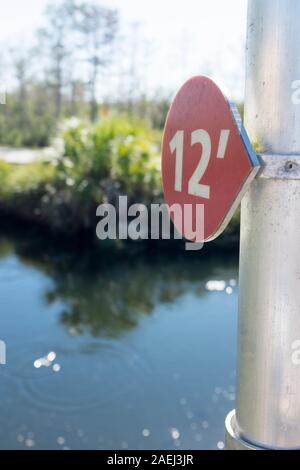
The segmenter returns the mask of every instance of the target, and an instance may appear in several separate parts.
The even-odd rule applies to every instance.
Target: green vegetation
[[[142,202],[147,205],[162,201],[159,143],[161,139],[161,134],[132,119],[112,116],[95,125],[86,124],[73,119],[65,125],[61,132],[62,150],[58,157],[50,161],[41,161],[25,165],[11,165],[0,161],[0,210],[26,219],[44,224],[52,230],[70,236],[75,236],[81,231],[86,231],[94,236],[96,224],[96,207],[103,202],[114,203],[119,195],[128,195],[129,203]],[[238,236],[239,218],[238,213],[227,230],[227,238],[236,240]]]
[[[41,86],[31,84],[27,86],[26,98],[24,102],[20,100],[18,93],[12,92],[6,95],[7,104],[0,107],[0,144],[15,147],[26,147],[41,148],[50,145],[51,139],[55,135],[56,129],[56,124],[53,112],[53,104],[46,90]]]
[[[65,184],[72,187],[77,197],[84,199],[88,198],[98,202],[104,199],[112,200],[121,193],[126,194],[129,198],[142,197],[145,202],[152,200],[153,195],[157,195],[160,190],[160,165],[159,142],[160,135],[141,124],[124,117],[111,117],[94,126],[85,126],[79,123],[71,126],[62,133],[65,148],[64,157],[58,160],[58,174]]]
[[[54,179],[55,170],[53,165],[44,163],[33,163],[25,165],[11,165],[0,160],[0,187],[1,203],[8,202],[13,199],[23,198],[25,196],[31,194],[33,195],[44,187]]]
[[[61,134],[64,149],[61,155],[54,160],[37,162],[27,165],[10,165],[0,161],[0,209],[26,218],[44,223],[54,229],[68,234],[75,233],[82,229],[94,230],[96,207],[103,202],[114,202],[119,194],[126,194],[130,200],[142,201],[147,204],[161,198],[159,144],[159,135],[142,124],[123,117],[110,117],[95,125],[85,125],[74,119],[66,125]]]

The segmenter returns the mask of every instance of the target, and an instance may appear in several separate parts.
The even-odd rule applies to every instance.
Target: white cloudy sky
[[[125,33],[133,30],[133,24],[139,23],[139,27],[135,29],[137,41],[136,48],[140,55],[148,55],[148,60],[141,64],[141,76],[148,91],[154,90],[173,91],[181,85],[182,81],[194,74],[208,74],[220,82],[231,98],[242,99],[244,89],[244,56],[247,0],[99,0],[99,4],[115,7],[119,10],[122,25]],[[12,41],[21,45],[30,43],[35,29],[41,25],[43,11],[49,0],[1,0],[0,33],[0,46],[2,51]]]

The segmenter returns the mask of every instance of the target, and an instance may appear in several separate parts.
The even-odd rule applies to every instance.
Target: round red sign
[[[249,182],[253,179],[259,168],[259,162],[241,123],[237,121],[235,111],[214,82],[207,77],[197,76],[187,81],[178,92],[173,101],[167,117],[164,131],[162,151],[162,170],[163,188],[165,199],[169,207],[170,214],[176,228],[186,239],[198,242],[213,240],[225,229],[248,186]]]

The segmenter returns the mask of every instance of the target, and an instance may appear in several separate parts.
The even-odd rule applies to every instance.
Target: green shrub
[[[65,181],[67,186],[72,186],[78,197],[83,194],[90,197],[96,202],[101,202],[103,196],[108,199],[114,198],[118,193],[123,193],[132,198],[136,197],[143,198],[146,203],[160,192],[160,160],[159,147],[156,134],[141,124],[124,117],[110,117],[93,126],[87,126],[73,120],[70,126],[62,132],[62,136],[64,143],[64,156],[58,160],[58,173],[61,179]]]
[[[155,201],[160,193],[159,149],[157,135],[142,124],[129,120],[124,117],[111,117],[94,126],[88,126],[73,119],[66,125],[61,134],[64,149],[60,156],[48,163],[38,162],[27,165],[14,165],[0,164],[0,206],[29,218],[33,218],[46,223],[53,228],[69,232],[75,232],[81,228],[91,229],[95,227],[96,207],[103,202],[114,202],[118,194],[126,194],[133,200],[149,203]]]

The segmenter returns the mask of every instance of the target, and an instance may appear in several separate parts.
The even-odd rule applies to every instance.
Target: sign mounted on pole
[[[227,100],[214,82],[207,77],[196,76],[186,82],[175,96],[168,114],[164,131],[162,151],[162,174],[164,195],[169,208],[176,204],[180,206],[184,215],[186,204],[195,209],[200,203],[204,209],[204,216],[201,240],[197,238],[191,241],[211,241],[221,234],[228,224],[247,189],[260,167],[258,158],[251,145],[238,113]],[[185,221],[179,225],[171,210],[170,214],[177,229],[185,238],[190,239],[189,232],[185,230]],[[192,225],[195,226],[195,218],[198,211],[192,210]]]

